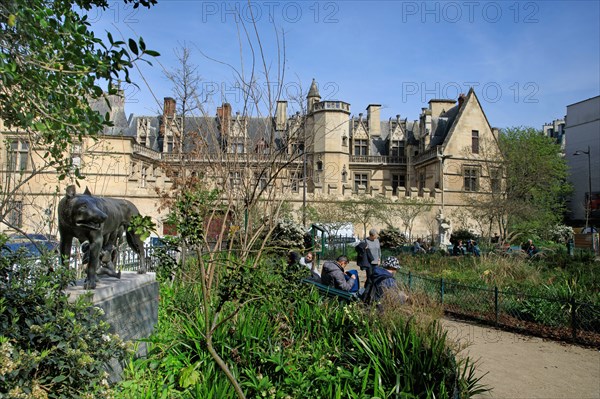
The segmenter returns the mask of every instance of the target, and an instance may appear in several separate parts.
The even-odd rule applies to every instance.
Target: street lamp
[[[591,152],[589,144],[586,151],[578,150],[572,155],[576,156],[584,154],[588,156],[588,192],[586,204],[586,213],[585,232],[588,233],[589,220],[591,204]]]

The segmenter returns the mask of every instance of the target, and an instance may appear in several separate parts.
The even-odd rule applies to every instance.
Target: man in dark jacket
[[[349,261],[347,256],[342,255],[337,258],[336,261],[326,261],[323,266],[321,274],[321,283],[324,285],[333,287],[345,291],[350,291],[355,284],[356,279],[355,275],[347,276],[345,272],[345,267],[348,265]]]

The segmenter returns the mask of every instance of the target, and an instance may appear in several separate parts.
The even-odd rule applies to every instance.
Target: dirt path
[[[474,360],[479,359],[478,372],[480,376],[488,372],[481,381],[493,389],[490,393],[477,396],[481,399],[488,398],[498,399],[503,398],[541,398],[596,399],[600,398],[600,351],[593,349],[589,349],[534,337],[525,336],[461,321],[445,319],[441,322],[448,331],[448,336],[458,342],[470,345],[460,354],[469,356]]]

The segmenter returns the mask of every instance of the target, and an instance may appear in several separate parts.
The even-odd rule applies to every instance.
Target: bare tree
[[[385,210],[387,205],[383,197],[372,197],[364,194],[356,198],[348,199],[340,203],[339,206],[352,222],[363,226],[363,237],[367,237],[367,227],[381,215],[384,208]]]
[[[410,198],[406,197],[400,199],[396,202],[388,204],[379,215],[380,217],[388,226],[393,227],[395,223],[400,222],[404,229],[404,233],[409,239],[412,235],[412,231],[415,221],[419,216],[431,211],[433,204],[433,200],[426,198]]]
[[[224,103],[218,109],[216,118],[209,113],[199,96],[197,70],[191,59],[189,50],[178,51],[180,68],[168,74],[177,88],[173,91],[181,105],[176,119],[178,123],[170,126],[181,139],[180,152],[165,157],[162,166],[171,181],[171,187],[159,191],[162,201],[162,207],[171,209],[185,248],[196,254],[185,265],[183,278],[201,285],[201,305],[203,310],[207,350],[232,383],[239,398],[244,398],[242,389],[225,361],[216,350],[213,341],[214,334],[248,302],[259,298],[237,296],[224,285],[225,271],[236,273],[244,267],[256,267],[262,253],[267,249],[270,237],[286,205],[287,194],[293,185],[306,182],[306,175],[303,171],[305,160],[305,149],[311,145],[304,131],[304,117],[300,115],[290,118],[281,111],[275,115],[277,101],[281,99],[284,82],[284,56],[282,49],[276,55],[276,70],[272,71],[254,23],[248,31],[242,22],[242,38],[254,49],[249,69],[242,63],[241,69],[219,61],[224,66],[231,69],[243,99],[242,111],[233,115],[230,104]],[[234,306],[225,306],[226,301]]]

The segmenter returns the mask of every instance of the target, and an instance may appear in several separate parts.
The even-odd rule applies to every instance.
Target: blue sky
[[[111,4],[111,8],[90,16],[95,30],[103,38],[105,28],[128,37],[142,36],[149,47],[162,53],[152,67],[143,64],[131,77],[140,87],[126,86],[126,113],[152,115],[158,110],[163,97],[172,96],[172,84],[164,77],[163,68],[171,69],[177,66],[174,49],[185,44],[192,49],[193,63],[198,66],[206,109],[211,115],[222,101],[230,102],[235,112],[243,107],[241,92],[234,87],[233,69],[213,60],[219,60],[247,73],[251,66],[251,48],[258,49],[251,22],[254,13],[272,81],[282,56],[277,50],[285,37],[285,91],[291,95],[307,90],[313,77],[317,80],[323,98],[349,102],[354,115],[363,112],[370,103],[382,104],[382,119],[400,115],[410,120],[417,119],[421,110],[431,98],[454,98],[473,87],[480,100],[492,126],[503,127],[523,125],[539,128],[544,123],[564,116],[568,105],[600,94],[600,1],[286,1],[244,2],[181,0],[159,0],[159,4],[149,10],[135,10],[119,1]],[[257,78],[262,88],[266,85],[261,61],[257,61]],[[244,39],[243,28],[250,31],[251,41]]]

